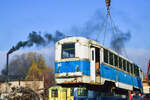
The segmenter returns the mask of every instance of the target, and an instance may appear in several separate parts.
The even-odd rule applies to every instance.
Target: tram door
[[[96,82],[96,76],[99,76],[100,75],[99,70],[100,72],[100,49],[95,47],[92,47],[91,50],[91,55],[90,68],[90,75],[91,81]]]
[[[91,81],[95,82],[96,78],[96,70],[95,65],[96,67],[95,60],[95,48],[91,48],[91,56],[90,69],[90,75]]]

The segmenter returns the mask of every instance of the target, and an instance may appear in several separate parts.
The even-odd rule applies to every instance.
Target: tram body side
[[[142,84],[140,68],[136,65],[127,59],[119,55],[113,51],[102,46],[96,42],[85,38],[69,37],[71,38],[66,38],[57,42],[56,44],[56,48],[55,71],[56,82],[59,84],[66,83],[79,83],[98,84],[102,85],[107,81],[114,82],[116,86],[117,87],[129,90],[133,90],[133,88],[140,89],[142,92]]]

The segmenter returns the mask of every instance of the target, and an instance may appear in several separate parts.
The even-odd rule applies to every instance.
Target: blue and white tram
[[[56,43],[55,56],[55,72],[56,82],[57,84],[70,83],[78,83],[97,84],[102,85],[106,83],[106,82],[110,82],[114,83],[116,87],[128,90],[134,90],[134,89],[143,91],[142,90],[142,71],[140,67],[139,67],[131,61],[115,52],[103,46],[97,42],[83,37],[68,37],[61,40]]]

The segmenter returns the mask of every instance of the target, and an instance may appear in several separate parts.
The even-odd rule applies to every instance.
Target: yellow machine
[[[49,90],[49,100],[74,100],[74,89],[72,88],[64,88],[60,86],[53,86],[55,87],[51,87]]]

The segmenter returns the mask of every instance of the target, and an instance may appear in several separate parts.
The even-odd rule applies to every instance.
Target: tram
[[[142,80],[143,76],[141,68],[130,60],[122,56],[116,52],[108,48],[93,40],[82,37],[67,37],[61,40],[60,40],[56,43],[55,52],[55,73],[56,83],[59,84],[79,84],[83,83],[84,84],[101,85],[105,85],[106,83],[111,84],[113,84],[115,87],[127,90],[132,91],[136,90],[141,91],[143,90],[142,85]]]

